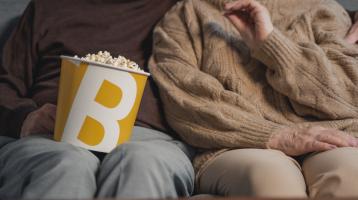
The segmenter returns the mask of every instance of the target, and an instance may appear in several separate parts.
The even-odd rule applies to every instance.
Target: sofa
[[[8,38],[17,22],[21,14],[30,0],[0,0],[0,54],[1,52],[0,57],[1,60],[2,50],[5,42],[7,38]],[[353,11],[358,10],[358,0],[336,0],[338,1],[348,10]],[[150,36],[146,36],[146,38],[151,36],[149,35]]]
[[[2,46],[3,48],[4,43],[10,34],[21,14],[30,0],[0,0],[0,53],[2,50]],[[358,10],[358,1],[356,0],[336,0],[343,5],[346,9],[351,11]]]

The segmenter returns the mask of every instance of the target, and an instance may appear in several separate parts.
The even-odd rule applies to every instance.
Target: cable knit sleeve
[[[164,107],[166,118],[171,127],[181,136],[183,140],[194,146],[207,149],[248,147],[259,148],[264,148],[267,141],[272,133],[282,127],[274,122],[265,120],[264,117],[259,117],[261,113],[253,113],[253,106],[246,104],[244,98],[233,92],[226,90],[222,84],[214,77],[200,70],[200,45],[196,46],[196,42],[200,41],[201,35],[200,31],[195,24],[197,21],[185,14],[192,15],[194,11],[186,12],[186,10],[192,8],[181,3],[170,11],[156,28],[154,32],[154,43],[153,56],[150,62],[150,71],[159,88]]]
[[[349,45],[343,39],[351,24],[349,17],[342,7],[332,0],[323,0],[317,7],[313,8],[312,12],[305,14],[297,24],[291,29],[291,34],[296,36],[289,38],[276,28],[266,41],[258,48],[254,51],[253,56],[265,64],[268,68],[266,75],[269,83],[274,89],[289,97],[293,108],[300,116],[313,116],[323,120],[327,119],[331,120],[351,118],[358,118],[358,49],[356,45]]]

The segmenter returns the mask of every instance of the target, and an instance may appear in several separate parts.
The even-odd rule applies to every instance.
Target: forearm
[[[357,103],[357,90],[358,70],[356,67],[358,60],[353,57],[344,54],[345,49],[344,44],[338,45],[329,45],[321,47],[312,42],[299,43],[293,41],[285,36],[276,29],[260,48],[255,51],[254,57],[264,63],[268,66],[267,78],[269,83],[274,89],[287,96],[298,108],[300,104],[305,107],[306,112],[310,108],[311,112],[305,114],[317,117],[321,119],[338,119],[358,116]],[[339,40],[332,40],[338,44]]]
[[[238,117],[237,119],[234,119],[230,116],[220,116],[222,113],[216,111],[215,116],[199,112],[194,116],[195,120],[186,116],[178,116],[169,110],[166,114],[168,122],[184,141],[193,146],[205,149],[239,148],[266,148],[266,145],[272,133],[284,127],[277,124],[260,119],[258,119],[258,116],[252,118],[247,116]],[[201,119],[197,118],[201,117]]]
[[[358,12],[356,11],[354,12],[349,12],[350,15],[352,20],[352,25],[349,31],[345,37],[346,42],[347,42],[351,44],[356,44],[358,40]]]
[[[320,119],[336,119],[354,117],[358,116],[357,104],[358,78],[357,60],[355,56],[357,49],[349,49],[348,45],[342,41],[351,23],[342,7],[336,2],[332,0],[326,0],[321,2],[306,13],[306,17],[312,19],[308,20],[298,19],[291,28],[290,38],[277,29],[273,29],[271,20],[267,9],[255,0],[250,0],[246,1],[237,1],[226,5],[227,15],[230,20],[240,33],[246,43],[252,51],[252,56],[267,66],[267,79],[270,85],[277,91],[290,99],[294,108],[299,115],[306,116],[314,116]],[[249,17],[248,18],[238,14],[240,12]]]
[[[239,148],[243,147],[260,148],[264,148],[267,141],[271,134],[284,126],[267,120],[262,117],[260,112],[254,104],[238,94],[231,91],[227,91],[215,78],[196,69],[182,64],[178,61],[172,60],[167,58],[164,60],[159,59],[156,63],[150,62],[151,73],[159,88],[164,106],[165,114],[167,120],[170,125],[185,141],[194,146],[207,149],[230,148]]]

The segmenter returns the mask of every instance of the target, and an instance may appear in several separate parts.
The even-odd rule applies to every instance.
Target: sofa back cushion
[[[2,51],[4,43],[11,33],[11,32],[13,28],[16,24],[19,17],[23,11],[30,0],[0,0],[0,48],[0,52]]]

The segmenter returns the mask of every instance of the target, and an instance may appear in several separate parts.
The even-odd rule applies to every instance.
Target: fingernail
[[[338,146],[333,145],[330,146],[331,150],[338,148],[336,147]]]

